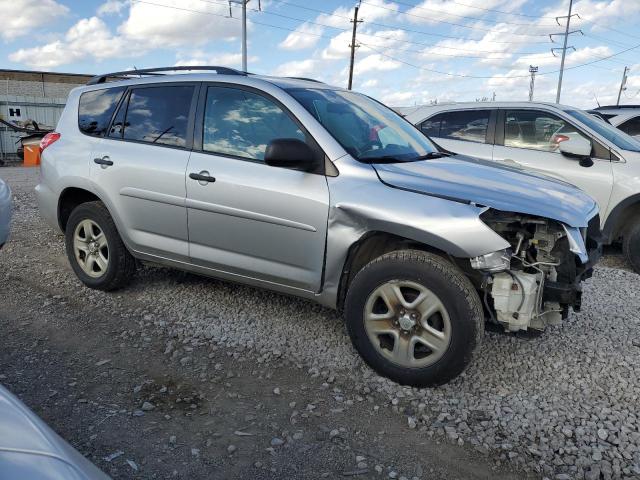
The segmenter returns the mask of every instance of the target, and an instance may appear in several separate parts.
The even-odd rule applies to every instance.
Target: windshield
[[[291,89],[287,91],[312,114],[342,146],[350,155],[359,160],[367,162],[384,161],[411,161],[439,155],[437,149],[422,133],[393,111],[364,95],[348,91],[321,89]]]
[[[565,112],[589,127],[594,131],[611,142],[619,148],[627,151],[640,152],[640,142],[617,128],[593,116],[586,112],[578,110],[568,110]]]

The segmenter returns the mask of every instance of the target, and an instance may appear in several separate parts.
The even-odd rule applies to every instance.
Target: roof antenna
[[[595,91],[593,94],[595,99],[598,106],[599,109],[601,106],[599,102],[596,93],[595,95]]]
[[[133,64],[134,71],[138,72],[138,70],[136,66],[134,65]],[[139,72],[138,74],[139,78],[142,78],[142,76]]]

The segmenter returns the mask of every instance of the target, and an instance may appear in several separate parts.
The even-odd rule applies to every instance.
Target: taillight
[[[42,139],[39,146],[40,150],[40,152],[42,152],[49,146],[59,139],[61,136],[61,134],[57,132],[50,132],[45,135]]]

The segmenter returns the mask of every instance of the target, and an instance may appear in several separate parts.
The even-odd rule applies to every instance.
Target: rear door
[[[608,149],[569,122],[550,112],[534,109],[520,109],[506,110],[500,111],[494,151],[494,160],[510,165],[518,166],[563,180],[578,187],[590,195],[597,201],[601,212],[606,212],[613,185],[613,172]],[[560,153],[559,146],[561,141],[569,141],[573,137],[582,137],[591,142],[593,164],[589,166],[582,166],[578,159],[567,157]]]
[[[193,139],[193,119],[199,85],[186,83],[161,83],[135,86],[128,89],[105,137],[93,152],[91,175],[92,183],[103,192],[120,221],[121,233],[131,247],[139,252],[182,261],[188,261],[188,232],[187,227],[185,175]]]
[[[495,126],[495,110],[487,109],[470,109],[464,110],[442,112],[422,122],[419,126],[422,132],[444,148],[453,152],[476,157],[488,160],[492,160]]]
[[[281,103],[261,92],[233,85],[216,84],[203,86],[196,129],[196,144],[189,162],[187,180],[187,203],[191,261],[199,266],[240,277],[311,291],[319,291],[322,277],[329,205],[328,185],[324,175],[268,166],[264,162],[264,153],[269,142],[277,138],[294,138],[306,141],[323,160],[325,156],[302,126]],[[193,179],[195,175],[209,177],[208,181]]]

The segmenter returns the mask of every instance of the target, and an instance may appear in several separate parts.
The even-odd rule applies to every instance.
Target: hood
[[[498,210],[550,218],[573,227],[586,227],[589,221],[597,212],[597,205],[591,197],[576,187],[562,181],[520,169],[470,157],[456,155],[436,159],[411,162],[373,165],[381,181],[393,187],[411,190],[417,192],[460,201],[471,202]]]

